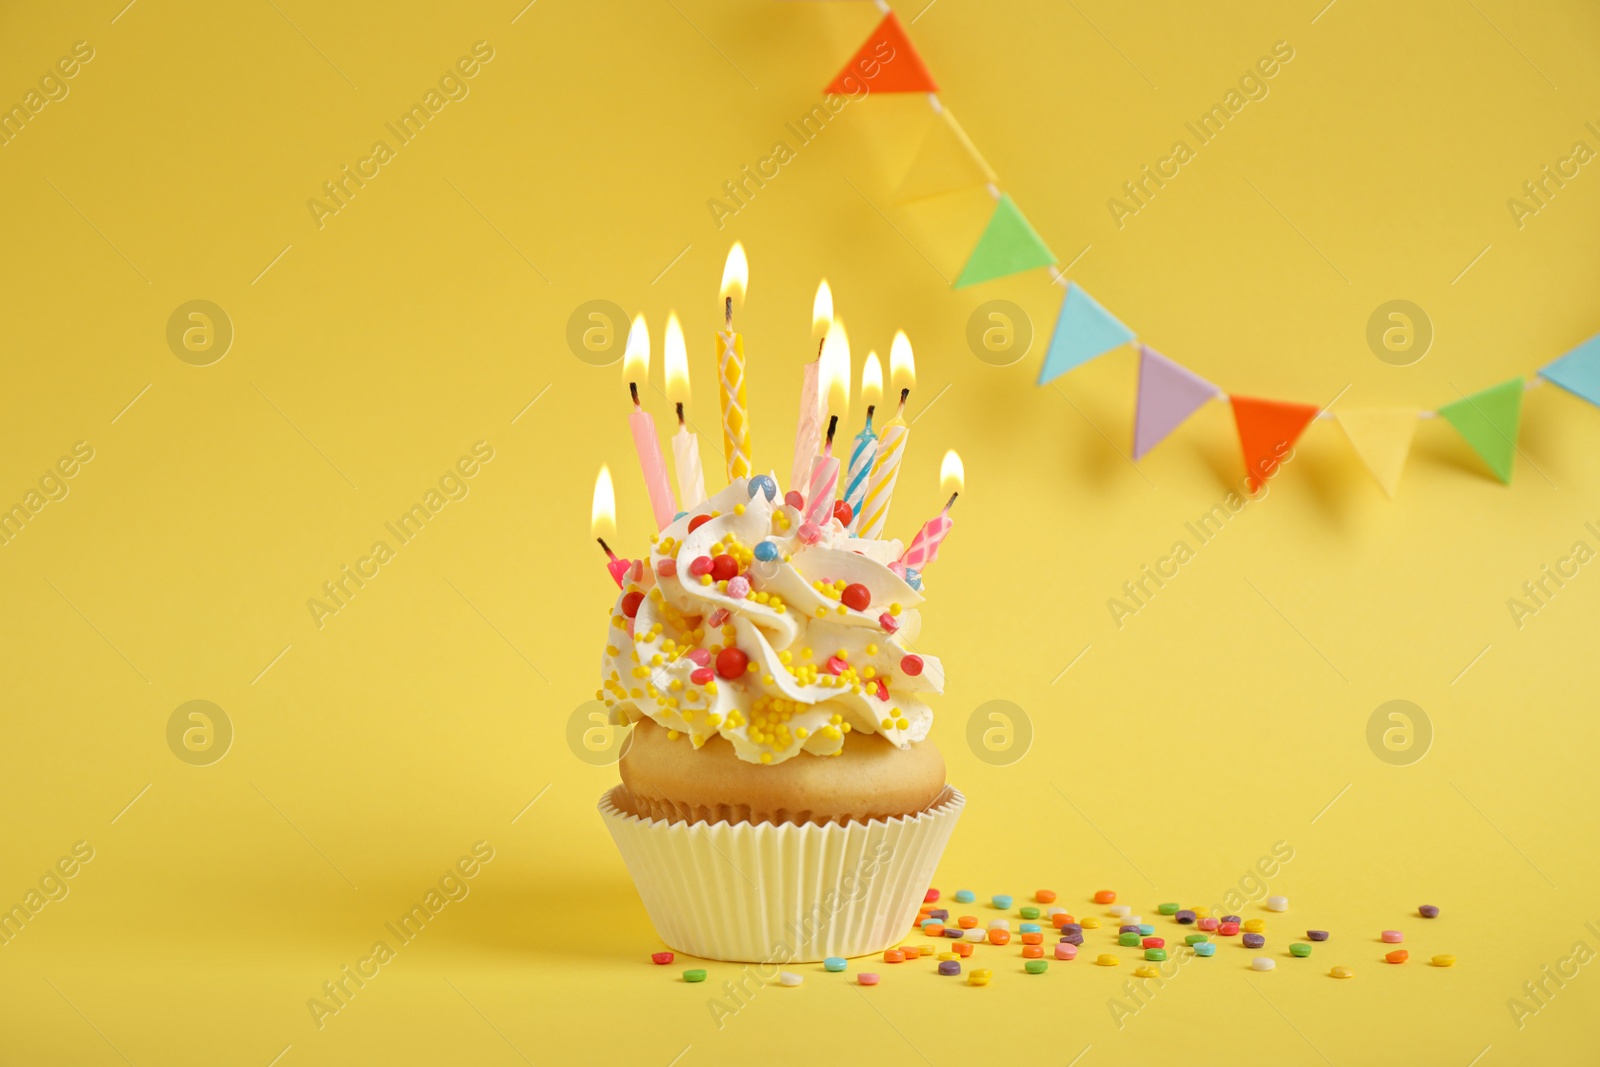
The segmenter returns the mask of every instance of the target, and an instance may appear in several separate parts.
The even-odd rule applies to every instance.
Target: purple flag
[[[1139,459],[1180,425],[1204,403],[1220,395],[1217,387],[1148,347],[1140,345],[1141,356],[1132,458]]]

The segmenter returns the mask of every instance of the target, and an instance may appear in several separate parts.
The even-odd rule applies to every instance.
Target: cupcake
[[[946,784],[944,762],[928,736],[933,716],[925,697],[943,691],[943,668],[937,658],[914,651],[922,594],[907,579],[900,542],[854,537],[836,515],[824,526],[804,522],[796,507],[778,498],[771,475],[741,480],[673,522],[627,576],[612,615],[603,664],[602,698],[636,725],[620,765],[622,782],[599,805],[657,930],[670,947],[698,957],[751,962],[806,961],[876,952],[898,941],[910,927],[965,800]]]

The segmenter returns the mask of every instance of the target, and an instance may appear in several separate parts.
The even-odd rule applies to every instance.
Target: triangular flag
[[[958,289],[992,279],[1055,263],[1056,258],[1033,229],[1008,195],[1002,195],[983,233],[954,285]]]
[[[1139,459],[1180,425],[1204,403],[1219,395],[1220,389],[1152,349],[1142,345],[1133,444],[1133,459]]]
[[[1538,374],[1564,389],[1596,405],[1600,405],[1600,335],[1597,335],[1541,369]]]
[[[1254,492],[1275,472],[1305,428],[1320,410],[1316,406],[1233,395],[1231,401],[1245,463],[1250,490]]]
[[[972,188],[996,182],[996,176],[971,142],[949,110],[944,109],[934,116],[915,158],[906,172],[896,193],[897,202],[902,203]]]
[[[1336,419],[1344,430],[1357,454],[1390,497],[1394,497],[1412,441],[1418,419],[1417,410],[1408,408],[1346,410],[1335,412]]]
[[[1451,423],[1472,448],[1480,455],[1499,479],[1506,484],[1510,484],[1520,419],[1520,411],[1524,390],[1523,378],[1517,377],[1439,408],[1439,414]]]
[[[863,85],[871,92],[937,92],[938,88],[894,13],[890,12],[882,21],[826,89],[828,93],[856,94]]]
[[[1133,339],[1134,333],[1108,312],[1078,285],[1070,283],[1063,301],[1037,384],[1042,385],[1081,364]]]

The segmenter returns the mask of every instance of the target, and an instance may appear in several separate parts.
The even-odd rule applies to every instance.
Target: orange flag
[[[1273,475],[1309,422],[1318,414],[1317,406],[1246,397],[1232,396],[1231,401],[1251,491],[1256,492],[1268,477]]]
[[[896,15],[891,11],[824,91],[830,93],[855,94],[864,84],[869,92],[937,92],[937,85],[907,36]]]

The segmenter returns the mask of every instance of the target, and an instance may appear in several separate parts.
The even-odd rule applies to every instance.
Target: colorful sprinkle
[[[1242,925],[1242,929],[1248,932],[1255,933],[1263,932],[1266,928],[1265,920],[1259,919],[1246,920]]]
[[[1279,895],[1268,896],[1265,902],[1265,906],[1268,910],[1276,912],[1284,912],[1288,910],[1288,897]]]
[[[1299,957],[1308,957],[1312,951],[1312,945],[1304,943],[1293,943],[1289,945],[1289,950],[1292,956]]]
[[[1109,914],[1116,917],[1124,917],[1131,914],[1131,906],[1114,904],[1107,909]],[[1114,899],[1114,893],[1111,898]]]
[[[1049,961],[1042,959],[1028,959],[1024,964],[1026,972],[1030,974],[1044,974],[1047,970]]]
[[[1044,954],[1044,950],[1042,945],[1033,944],[1023,945],[1021,952],[1022,957],[1026,959],[1035,959],[1042,958]]]
[[[1428,918],[1434,918],[1438,916],[1439,910],[1438,906],[1424,904],[1418,907],[1418,912],[1421,917]]]
[[[777,486],[773,478],[768,475],[756,475],[751,478],[747,484],[747,489],[750,499],[754,498],[757,492],[764,494],[769,502],[776,500]]]
[[[987,934],[987,937],[990,944],[999,945],[1004,945],[1010,942],[1011,936],[1010,931],[1000,928],[990,928]]]
[[[1450,954],[1440,954],[1432,957],[1431,964],[1437,967],[1450,967],[1455,964],[1456,958]]]
[[[1164,948],[1147,948],[1144,953],[1145,960],[1154,961],[1164,961],[1168,958],[1168,954]]]
[[[1054,955],[1057,960],[1071,960],[1075,959],[1078,951],[1078,947],[1064,942],[1056,945],[1054,949]]]
[[[1239,922],[1233,921],[1223,921],[1217,928],[1217,935],[1227,937],[1236,936],[1240,930]]]
[[[1158,905],[1158,910],[1159,914],[1168,916],[1174,915],[1178,912],[1180,905],[1174,901],[1170,903],[1163,903]]]
[[[1333,978],[1346,979],[1354,976],[1354,971],[1350,968],[1346,966],[1336,966],[1331,969],[1330,974]]]
[[[988,985],[992,976],[992,970],[987,968],[978,968],[970,972],[968,976],[968,984],[975,986],[984,986]]]
[[[1030,906],[1024,906],[1018,910],[1022,919],[1035,920],[1040,918],[1041,913],[1039,908]]]
[[[1193,948],[1196,955],[1204,957],[1209,957],[1213,956],[1216,950],[1216,944],[1209,942],[1202,942],[1194,945]]]
[[[1386,930],[1381,933],[1381,940],[1386,943],[1397,944],[1403,942],[1404,937],[1402,932],[1395,930]]]
[[[1315,942],[1323,942],[1329,940],[1329,935],[1328,931],[1322,930],[1308,930],[1306,933],[1308,940]]]
[[[847,962],[844,958],[838,957],[826,957],[823,962],[825,969],[830,972],[839,972],[844,971],[847,967]]]
[[[1201,933],[1187,934],[1184,940],[1186,945],[1192,946],[1209,941],[1209,935]]]
[[[845,606],[855,611],[865,611],[871,605],[871,592],[864,584],[851,583],[842,591],[840,599]]]
[[[1220,924],[1219,920],[1214,917],[1204,917],[1199,919],[1196,925],[1199,930],[1213,932],[1219,928]]]
[[[671,964],[675,957],[673,952],[666,951],[653,953],[650,958],[654,964],[661,965]]]
[[[1270,971],[1276,968],[1275,961],[1267,957],[1256,957],[1251,960],[1251,969],[1258,971]]]
[[[1094,902],[1100,904],[1111,904],[1115,902],[1117,895],[1115,891],[1103,889],[1095,893],[1093,897]]]
[[[1035,902],[1042,904],[1050,904],[1055,902],[1057,898],[1057,894],[1052,890],[1044,889],[1040,889],[1035,891]]]
[[[1195,911],[1188,909],[1180,909],[1175,913],[1174,918],[1179,924],[1190,925],[1194,924],[1197,920],[1197,915]]]
[[[1392,951],[1386,954],[1385,959],[1388,963],[1395,964],[1400,964],[1406,962],[1409,957],[1408,950],[1401,949]]]
[[[707,972],[703,969],[690,969],[683,971],[682,976],[684,981],[692,983],[702,982],[706,980]]]
[[[802,984],[804,980],[803,976],[794,972],[784,971],[780,971],[779,978],[780,985],[787,987],[796,987]]]
[[[1159,970],[1147,964],[1136,967],[1133,973],[1136,977],[1147,978],[1159,978]]]
[[[911,675],[920,674],[922,667],[922,662],[920,658],[913,655],[908,655],[902,661],[901,667],[903,672]],[[1014,899],[1008,895],[994,895],[992,899],[992,907],[1001,910],[1006,910],[1010,908]],[[910,669],[907,662],[915,659],[915,669]]]
[[[885,951],[883,959],[885,963],[893,964],[902,963],[905,959],[905,953],[900,949],[896,948],[892,948]]]
[[[1243,936],[1242,941],[1243,946],[1247,948],[1259,948],[1263,947],[1265,943],[1265,939],[1264,935],[1255,933],[1248,933]]]
[[[961,972],[961,965],[959,961],[953,960],[941,961],[938,965],[938,973],[942,976],[958,976]]]
[[[954,899],[959,903],[973,903],[976,899],[974,892],[966,889],[960,889],[955,892]]]
[[[1096,964],[1100,966],[1111,967],[1119,966],[1120,962],[1118,957],[1112,954],[1099,954],[1096,959]]]
[[[868,986],[876,986],[879,982],[879,975],[871,972],[863,972],[858,974],[857,980],[859,985]]]

